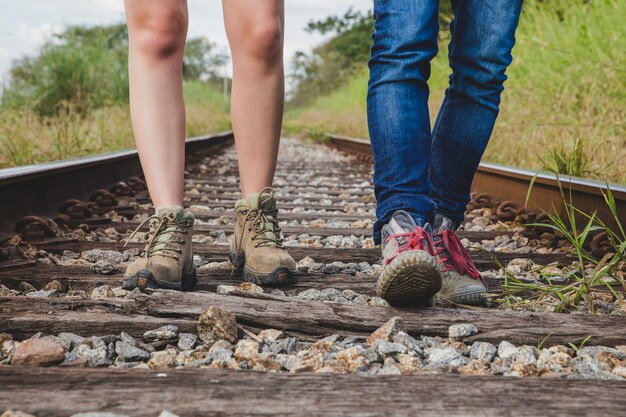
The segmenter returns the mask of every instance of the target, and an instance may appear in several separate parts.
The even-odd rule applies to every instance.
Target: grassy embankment
[[[134,147],[133,137],[128,104],[119,104],[91,110],[86,115],[64,110],[57,115],[41,117],[29,109],[5,110],[0,111],[0,168],[57,160],[125,149]],[[187,137],[230,129],[229,105],[221,93],[209,85],[198,82],[186,82],[184,86],[185,98],[187,106]]]
[[[509,79],[506,83],[500,115],[484,160],[538,170],[554,163],[554,154],[572,154],[573,144],[578,139],[580,154],[576,157],[584,159],[582,175],[612,182],[626,184],[626,136],[625,132],[626,96],[624,87],[626,83],[626,31],[622,22],[626,19],[626,10],[618,0],[603,0],[581,1],[555,0],[548,3],[526,2],[513,53],[514,62],[507,72]],[[332,94],[318,98],[307,107],[289,110],[286,119],[287,131],[291,133],[306,132],[334,132],[345,136],[368,137],[365,109],[365,99],[367,84],[367,68],[363,63],[363,70]],[[448,68],[445,44],[441,44],[441,53],[433,61],[430,108],[433,122],[447,83]]]

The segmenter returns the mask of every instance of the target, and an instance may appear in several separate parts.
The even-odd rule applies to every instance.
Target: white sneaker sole
[[[399,254],[390,264],[386,266],[378,281],[376,292],[381,297],[393,305],[400,306],[428,306],[432,304],[433,297],[441,288],[441,276],[437,266],[436,258],[424,251],[414,250]]]

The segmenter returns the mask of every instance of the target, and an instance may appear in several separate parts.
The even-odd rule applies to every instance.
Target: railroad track
[[[565,274],[573,259],[558,236],[520,226],[522,222],[536,220],[536,214],[524,212],[511,196],[475,196],[460,236],[489,283],[492,301],[478,309],[458,308],[440,300],[434,308],[418,310],[392,308],[373,294],[381,257],[370,236],[375,210],[367,150],[355,151],[353,141],[332,140],[343,152],[293,140],[283,142],[276,178],[283,230],[290,252],[298,262],[301,280],[291,287],[262,289],[243,284],[227,263],[227,242],[233,231],[232,208],[237,196],[237,169],[231,133],[189,141],[185,200],[198,219],[194,235],[199,284],[193,294],[168,291],[128,292],[119,288],[125,265],[141,253],[141,237],[123,246],[131,231],[152,211],[135,152],[0,172],[2,234],[0,244],[0,409],[19,409],[37,416],[68,416],[85,411],[106,411],[129,416],[157,416],[166,409],[179,416],[234,415],[418,415],[586,415],[619,416],[626,405],[626,315],[617,299],[602,299],[600,314],[556,314],[529,307],[513,309],[500,302],[503,264],[523,277],[533,277],[534,265],[550,265]],[[200,314],[213,305],[236,319],[235,340],[210,343],[198,328]],[[607,248],[596,241],[596,253]]]
[[[536,172],[489,163],[481,163],[476,174],[473,184],[474,197],[472,203],[474,207],[492,207],[497,210],[498,204],[506,203],[509,216],[524,214],[522,209],[527,207],[531,212],[538,213],[545,211],[565,216],[565,202],[588,214],[595,213],[613,229],[617,225],[604,198],[609,188],[615,199],[618,218],[622,225],[626,224],[626,186],[615,184],[608,184],[597,181],[556,175],[546,172]],[[329,135],[328,144],[335,148],[352,154],[364,161],[372,161],[371,147],[368,140]],[[533,185],[527,198],[531,181]]]

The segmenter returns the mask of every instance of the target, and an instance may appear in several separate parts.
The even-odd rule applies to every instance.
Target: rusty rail
[[[75,198],[99,188],[106,188],[123,179],[142,174],[138,155],[136,149],[75,159],[6,169],[0,170],[0,228],[5,227],[13,220],[24,215],[46,212],[56,212],[60,203],[70,198]],[[217,134],[193,138],[186,140],[187,155],[205,151],[214,151],[231,144],[234,139],[232,131]]]
[[[562,216],[566,214],[563,196],[565,194],[565,201],[570,202],[578,209],[585,213],[594,213],[610,227],[615,227],[616,223],[605,200],[604,195],[610,190],[615,200],[619,221],[626,226],[626,187],[615,184],[608,185],[597,181],[573,177],[557,176],[551,173],[543,172],[536,173],[528,170],[489,163],[481,163],[473,181],[472,191],[481,193],[481,197],[486,200],[482,203],[514,201],[521,208],[525,204],[530,184],[535,179],[525,210],[543,211],[556,213]],[[363,160],[372,161],[371,147],[368,140],[329,135],[327,145],[352,154]]]

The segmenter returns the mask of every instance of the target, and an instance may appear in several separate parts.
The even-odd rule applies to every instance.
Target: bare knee
[[[282,60],[283,42],[283,29],[282,24],[278,18],[272,19],[260,19],[251,23],[247,28],[243,29],[238,38],[241,44],[235,46],[232,54],[241,54],[264,63],[270,64]]]
[[[129,27],[131,47],[143,55],[151,58],[162,59],[179,54],[184,50],[187,28],[187,17],[185,9],[166,8],[152,10],[148,9],[139,13],[131,19],[129,19]]]

